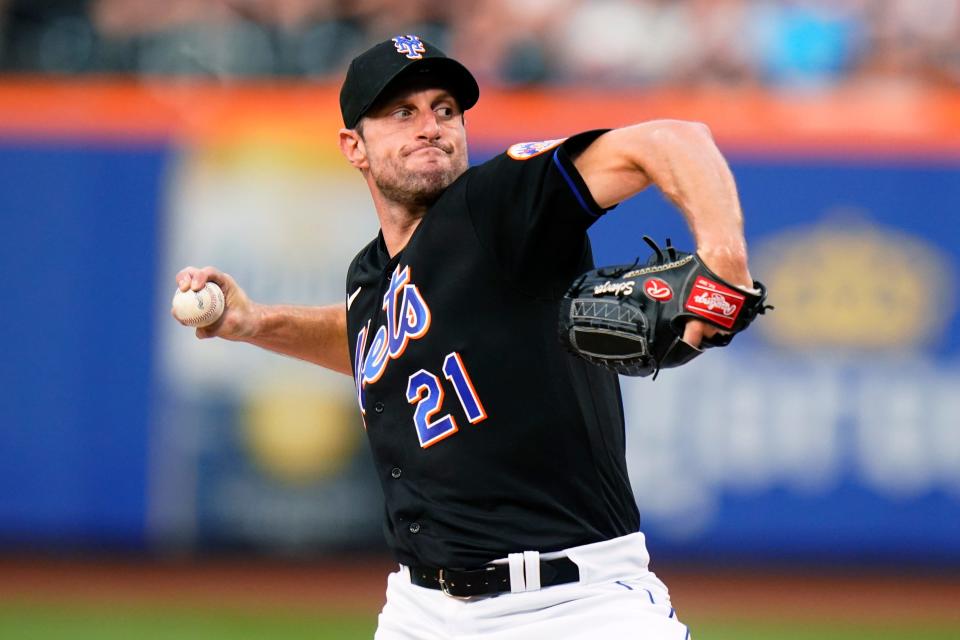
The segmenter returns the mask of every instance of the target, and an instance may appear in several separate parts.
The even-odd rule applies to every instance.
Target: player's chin
[[[410,192],[410,199],[412,203],[420,205],[431,205],[436,202],[446,189],[449,183],[437,183],[420,184]]]
[[[448,163],[442,164],[429,164],[425,166],[418,167],[416,171],[411,171],[411,175],[415,176],[414,181],[420,189],[441,191],[451,184],[456,178],[458,174],[454,167]]]
[[[412,173],[426,176],[437,173],[441,174],[450,172],[453,168],[453,164],[450,157],[436,153],[417,153],[411,155],[407,160],[407,170]]]

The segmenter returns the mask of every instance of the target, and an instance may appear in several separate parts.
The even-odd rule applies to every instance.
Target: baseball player
[[[479,100],[478,83],[464,66],[417,36],[399,36],[372,47],[352,61],[339,94],[344,126],[338,133],[341,152],[368,184],[381,228],[377,237],[360,250],[346,272],[346,302],[324,307],[265,306],[252,301],[230,276],[213,268],[185,268],[176,275],[180,290],[200,289],[208,279],[222,285],[227,309],[217,324],[196,330],[198,336],[244,341],[351,375],[385,498],[385,535],[400,566],[388,579],[386,603],[379,617],[377,640],[505,640],[515,638],[634,638],[683,640],[690,632],[677,618],[665,586],[652,572],[626,469],[623,413],[617,375],[564,352],[557,338],[557,303],[573,278],[594,266],[587,229],[617,203],[655,183],[686,217],[703,261],[729,282],[748,287],[753,282],[748,271],[740,208],[732,175],[704,125],[675,121],[654,121],[608,131],[590,131],[559,140],[519,143],[480,166],[468,167],[464,113]],[[682,337],[694,346],[716,329],[691,320]]]

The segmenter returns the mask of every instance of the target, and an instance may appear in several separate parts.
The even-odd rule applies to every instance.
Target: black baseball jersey
[[[348,334],[358,400],[385,496],[387,541],[401,564],[468,569],[523,550],[553,551],[637,532],[639,517],[627,476],[622,405],[617,375],[565,353],[558,340],[558,306],[562,294],[576,276],[594,266],[587,229],[602,213],[570,159],[603,132],[594,130],[565,140],[521,144],[460,176],[427,211],[403,251],[390,258],[381,235],[359,252],[347,275]]]

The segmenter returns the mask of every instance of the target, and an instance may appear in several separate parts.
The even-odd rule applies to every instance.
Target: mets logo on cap
[[[419,37],[414,35],[406,35],[392,38],[398,53],[405,54],[408,59],[421,59],[424,52],[425,54],[425,47]]]

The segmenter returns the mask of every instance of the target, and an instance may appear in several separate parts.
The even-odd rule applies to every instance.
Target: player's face
[[[468,168],[465,130],[461,110],[452,95],[444,89],[414,87],[395,94],[369,112],[363,122],[363,140],[370,176],[381,192],[389,199],[406,205],[428,205],[435,201],[448,186]]]

